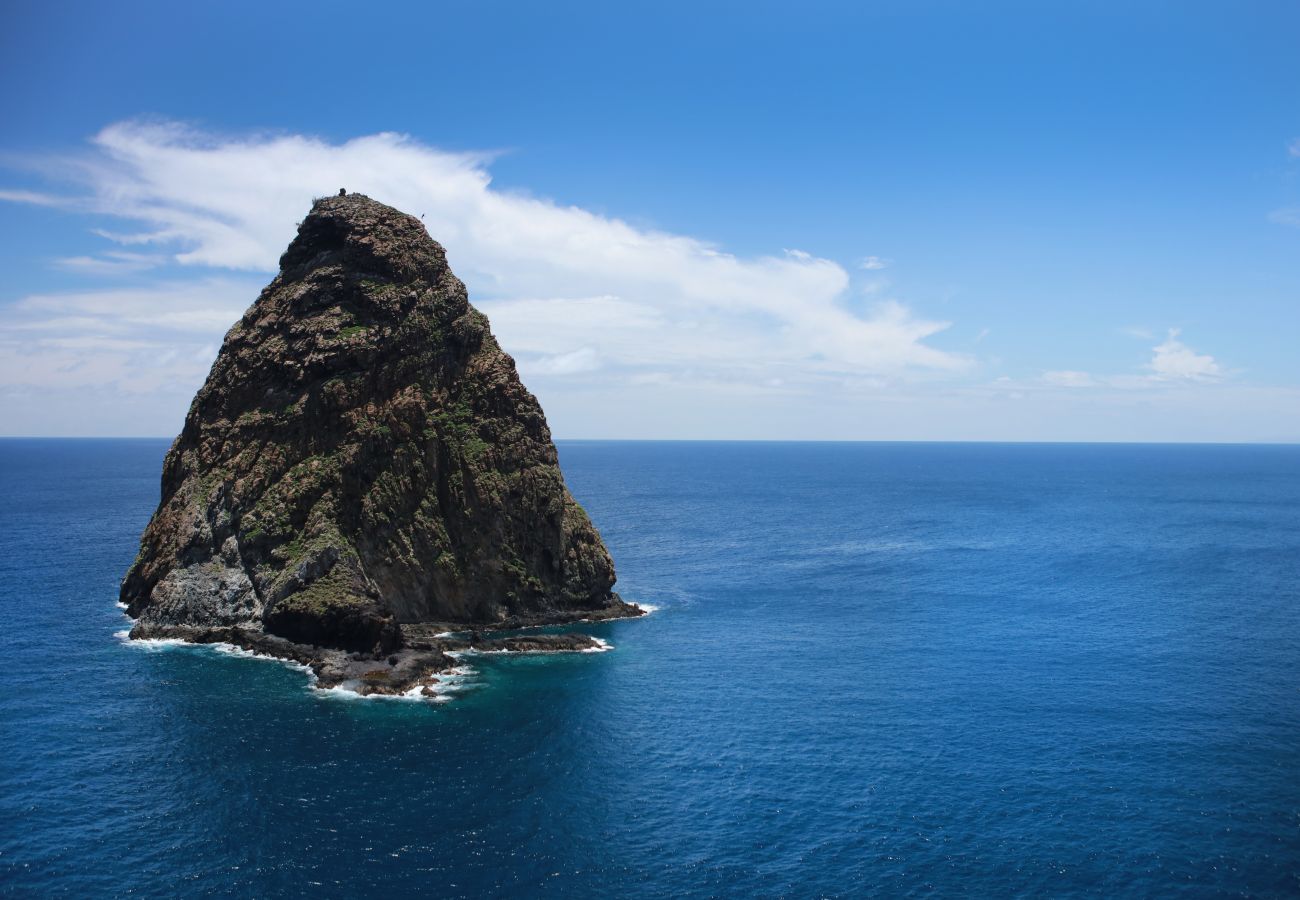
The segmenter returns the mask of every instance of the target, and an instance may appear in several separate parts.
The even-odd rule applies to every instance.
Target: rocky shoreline
[[[613,593],[613,598],[608,606],[586,610],[576,609],[510,615],[489,624],[481,622],[429,621],[401,625],[402,633],[408,639],[417,639],[432,632],[491,631],[496,632],[538,627],[600,622],[624,618],[635,618],[646,614],[647,610],[635,604],[629,604]]]
[[[635,605],[619,601],[617,605],[587,612],[568,611],[512,617],[489,625],[481,622],[412,623],[401,627],[401,646],[386,652],[354,652],[300,643],[256,629],[231,626],[162,625],[137,620],[129,632],[129,640],[179,640],[194,644],[226,644],[259,655],[305,666],[314,674],[313,687],[321,690],[344,689],[362,696],[400,696],[435,699],[440,678],[462,665],[462,654],[592,652],[608,649],[602,641],[584,633],[540,634],[497,636],[504,631],[644,616],[646,611]]]

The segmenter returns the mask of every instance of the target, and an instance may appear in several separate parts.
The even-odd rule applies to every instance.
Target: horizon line
[[[593,443],[710,443],[765,444],[797,443],[812,444],[978,444],[1001,445],[1132,445],[1155,446],[1300,446],[1300,440],[1132,440],[1128,439],[1062,440],[975,439],[837,438],[636,438],[552,437],[554,443],[584,442]],[[78,441],[100,440],[119,441],[175,441],[176,437],[156,435],[0,435],[0,441],[55,440]]]

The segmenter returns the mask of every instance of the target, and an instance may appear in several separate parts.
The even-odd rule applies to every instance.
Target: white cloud
[[[166,257],[158,254],[143,254],[120,251],[109,251],[97,256],[80,256],[59,258],[55,262],[62,268],[90,276],[104,276],[134,274],[161,266],[166,263]]]
[[[1178,340],[1180,329],[1170,329],[1165,341],[1153,348],[1154,354],[1148,368],[1154,372],[1156,378],[1163,380],[1211,381],[1219,379],[1224,373],[1221,367],[1211,355],[1198,354]]]
[[[591,372],[601,368],[601,361],[593,347],[582,347],[571,352],[537,358],[524,367],[526,372],[532,371],[543,374],[562,375],[570,375]]]
[[[859,262],[859,268],[866,270],[878,270],[885,269],[892,261],[892,260],[875,256],[868,256]]]
[[[1108,388],[1128,391],[1167,387],[1172,384],[1188,385],[1221,381],[1227,373],[1211,355],[1197,353],[1179,340],[1180,329],[1170,328],[1165,340],[1152,348],[1152,358],[1143,368],[1152,374],[1095,375],[1086,371],[1070,370],[1045,371],[1038,379],[1038,385],[1061,388]],[[1120,329],[1128,335],[1151,337],[1144,329]]]
[[[87,157],[63,161],[62,173],[82,186],[82,195],[65,200],[18,190],[0,195],[21,202],[53,202],[120,219],[126,226],[96,232],[120,245],[153,249],[63,260],[66,267],[103,274],[143,269],[162,256],[180,265],[271,272],[313,198],[342,188],[371,196],[421,217],[494,325],[504,347],[519,357],[521,369],[546,378],[601,369],[609,379],[658,373],[704,385],[773,383],[819,390],[848,378],[904,379],[967,371],[973,361],[925,343],[950,323],[919,317],[898,301],[886,300],[861,314],[846,303],[850,276],[841,265],[802,250],[749,258],[736,257],[693,237],[654,231],[582,209],[494,188],[485,154],[448,153],[393,133],[376,134],[335,144],[302,135],[213,136],[178,125],[124,122],[99,132]],[[87,296],[28,298],[23,308],[60,303],[66,336],[112,332],[135,302],[131,292],[100,292],[89,309],[79,305]],[[180,327],[177,315],[215,341],[243,308],[237,303],[172,310],[151,305],[179,285],[170,284],[140,295],[161,327]],[[31,328],[9,316],[0,321],[0,333]]]
[[[1288,152],[1291,157],[1300,157],[1300,138],[1295,138],[1288,145]]]
[[[1289,207],[1275,210],[1268,214],[1268,218],[1272,223],[1293,226],[1300,226],[1300,207]]]
[[[1061,387],[1094,387],[1097,383],[1089,373],[1080,371],[1068,370],[1046,371],[1042,377],[1043,382],[1049,385]]]
[[[22,190],[8,190],[0,189],[0,201],[4,201],[51,207],[63,207],[73,205],[73,201],[45,193]]]
[[[258,290],[255,282],[232,279],[204,278],[186,282],[163,283],[145,289],[117,289],[29,296],[4,308],[0,315],[0,390],[28,389],[77,391],[110,387],[122,394],[171,395],[188,399],[206,375],[225,331],[238,319]]]

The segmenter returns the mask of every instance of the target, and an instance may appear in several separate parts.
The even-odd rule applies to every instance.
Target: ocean
[[[579,627],[611,643],[610,653],[476,659],[441,702],[355,699],[312,691],[302,671],[209,648],[128,645],[116,634],[129,625],[114,600],[158,495],[164,440],[3,440],[0,445],[0,595],[9,642],[0,674],[0,893],[18,896],[341,896],[387,892],[438,896],[735,897],[906,895],[1294,896],[1300,892],[1300,446],[560,442],[563,472],[611,547],[625,599],[657,607],[647,618]]]

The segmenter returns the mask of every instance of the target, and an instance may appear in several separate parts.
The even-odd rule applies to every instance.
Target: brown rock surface
[[[543,414],[447,264],[443,250],[414,218],[359,194],[318,199],[280,262],[282,270],[230,332],[164,463],[161,502],[142,538],[141,551],[122,582],[121,597],[144,631],[170,627],[257,630],[301,644],[371,653],[401,646],[400,624],[429,621],[483,626],[640,614],[613,594],[614,566],[596,529],[566,488]]]

